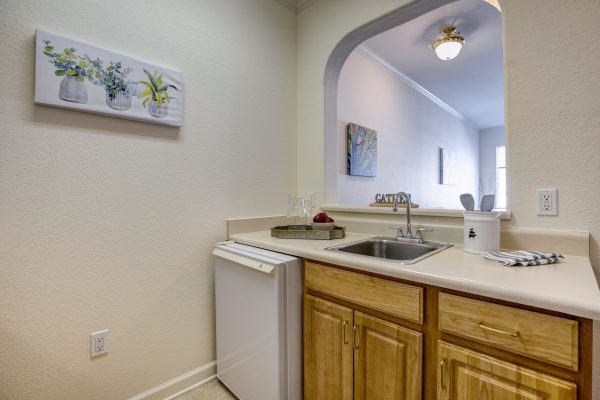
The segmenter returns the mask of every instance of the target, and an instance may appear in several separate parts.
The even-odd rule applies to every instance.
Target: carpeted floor
[[[223,386],[217,378],[179,397],[175,400],[238,400],[224,385]]]

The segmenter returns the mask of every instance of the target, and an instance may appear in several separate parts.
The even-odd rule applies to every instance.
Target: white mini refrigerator
[[[216,243],[213,253],[215,257],[216,329],[217,355],[217,377],[236,396],[241,400],[302,400],[302,290],[301,259],[233,242]]]

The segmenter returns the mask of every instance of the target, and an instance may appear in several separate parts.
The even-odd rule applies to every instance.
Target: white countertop
[[[523,267],[508,267],[485,260],[480,256],[464,252],[461,244],[454,246],[414,264],[404,265],[379,259],[323,250],[327,247],[372,237],[373,235],[353,233],[347,233],[346,238],[337,240],[318,240],[278,239],[270,236],[270,231],[231,234],[230,240],[282,253],[348,267],[412,281],[470,293],[593,319],[600,320],[600,292],[589,259],[585,257],[565,255],[565,262],[550,265]]]

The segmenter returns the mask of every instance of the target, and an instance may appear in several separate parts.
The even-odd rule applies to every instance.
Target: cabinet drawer
[[[439,330],[478,341],[502,349],[577,371],[578,367],[578,322],[567,319],[453,295],[445,293],[439,293]]]
[[[305,262],[305,288],[321,292],[392,315],[416,322],[423,323],[423,291],[421,287],[409,285],[389,280],[317,264],[310,262]]]
[[[512,399],[577,400],[577,387],[575,383],[564,380],[491,357],[487,355],[439,341],[438,346],[438,363],[440,375],[438,382],[438,400],[462,399],[467,400],[494,399]]]

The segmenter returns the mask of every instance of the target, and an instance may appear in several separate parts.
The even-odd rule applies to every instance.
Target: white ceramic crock
[[[464,251],[470,253],[479,254],[485,252],[489,252],[498,251],[500,247],[500,218],[502,212],[465,211],[464,211]]]

